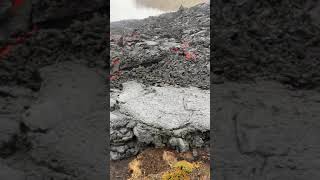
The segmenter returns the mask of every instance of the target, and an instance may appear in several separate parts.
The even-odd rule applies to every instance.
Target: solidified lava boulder
[[[110,115],[111,117],[111,131],[110,129],[111,150],[110,154],[112,160],[121,159],[136,154],[139,150],[143,149],[145,145],[153,145],[157,147],[169,146],[183,152],[187,151],[193,148],[202,147],[207,147],[209,143],[210,117],[209,91],[196,88],[162,87],[145,87],[144,85],[134,82],[127,82],[123,84],[123,90],[119,92],[115,92],[111,93],[111,100],[117,103],[113,104],[113,110]]]

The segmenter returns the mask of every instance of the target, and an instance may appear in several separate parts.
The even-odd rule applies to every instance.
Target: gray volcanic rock
[[[188,151],[189,149],[189,143],[185,141],[181,138],[176,138],[172,137],[174,138],[170,138],[169,143],[172,147],[176,147],[182,152]]]
[[[134,119],[141,121],[141,123],[158,128],[169,130],[176,129],[180,129],[183,127],[189,126],[200,131],[208,131],[210,128],[210,101],[207,100],[210,98],[209,91],[201,90],[194,88],[185,88],[163,87],[156,87],[146,88],[135,82],[128,82],[123,84],[123,90],[118,99],[121,113],[128,114]]]
[[[156,17],[151,17],[141,20],[130,20],[111,23],[111,44],[110,61],[116,58],[120,58],[120,67],[121,75],[115,80],[111,80],[111,86],[115,88],[120,88],[121,84],[127,81],[134,80],[144,84],[153,86],[178,85],[182,87],[186,87],[191,86],[203,89],[209,89],[210,79],[210,68],[208,70],[210,53],[210,8],[208,4],[201,4],[191,8],[176,12],[163,14]],[[123,46],[118,46],[120,39],[124,41]]]
[[[163,14],[157,17],[151,17],[141,20],[130,20],[111,23],[111,43],[110,60],[111,64],[116,60],[120,60],[120,71],[111,75],[111,97],[110,104],[111,128],[110,132],[111,148],[110,157],[114,160],[125,158],[134,155],[147,146],[152,145],[156,147],[162,147],[166,146],[174,148],[180,151],[186,151],[190,149],[209,146],[210,116],[209,92],[210,76],[209,60],[210,50],[210,9],[208,4],[201,4],[188,9],[182,9],[176,12]]]
[[[111,111],[111,132],[110,130],[111,150],[110,155],[112,160],[120,159],[134,155],[145,146],[151,144],[157,147],[169,146],[175,148],[180,151],[186,151],[194,147],[203,147],[208,145],[208,136],[210,128],[210,116],[209,91],[192,87],[188,88],[172,87],[148,87],[142,84],[132,81],[130,81],[123,84],[123,91],[114,91],[111,95],[111,101],[116,103],[118,107]],[[197,137],[199,141],[194,141],[193,137]]]

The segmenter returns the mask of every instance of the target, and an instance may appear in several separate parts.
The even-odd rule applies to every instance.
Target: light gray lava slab
[[[142,123],[153,127],[170,130],[188,127],[201,131],[208,131],[210,128],[210,96],[209,91],[192,87],[188,88],[166,87],[147,87],[134,81],[123,83],[123,91],[119,94],[118,99],[120,108],[119,111],[130,116],[134,119],[139,121]]]

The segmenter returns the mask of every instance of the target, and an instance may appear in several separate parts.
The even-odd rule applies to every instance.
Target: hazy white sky
[[[150,16],[155,16],[160,14],[164,12],[156,9],[147,8],[143,7],[137,7],[134,0],[110,0],[110,20],[111,22],[126,19],[141,19],[146,18]]]

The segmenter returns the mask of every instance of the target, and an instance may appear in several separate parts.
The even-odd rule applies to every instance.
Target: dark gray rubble
[[[182,87],[194,86],[204,89],[209,89],[209,84],[210,76],[209,72],[210,68],[209,62],[210,54],[210,9],[208,4],[201,4],[194,7],[176,12],[164,14],[157,17],[150,17],[139,21],[135,20],[123,21],[111,23],[111,59],[120,58],[120,69],[122,73],[117,80],[111,82],[111,86],[119,88],[121,83],[131,80],[135,80],[144,84],[164,86],[165,85],[178,85]],[[124,41],[123,46],[119,46],[119,40],[122,35]],[[190,53],[190,57],[188,57],[187,53]]]

